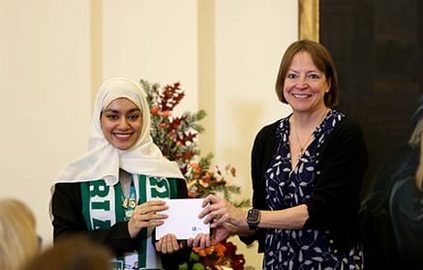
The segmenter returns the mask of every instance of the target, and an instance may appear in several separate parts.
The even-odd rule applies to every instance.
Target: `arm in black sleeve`
[[[265,199],[265,192],[266,188],[265,183],[264,174],[267,167],[276,150],[277,145],[276,138],[276,128],[280,120],[278,120],[272,124],[264,127],[260,130],[255,139],[254,142],[251,154],[251,173],[253,192],[252,200],[254,208],[266,210],[270,209],[267,206]],[[264,242],[266,230],[264,229],[259,229],[255,234],[250,237],[240,237],[241,241],[248,245],[257,240],[259,241],[259,246],[258,251],[263,253],[264,247]]]
[[[335,242],[340,248],[352,245],[358,238],[358,213],[360,205],[360,192],[362,183],[367,165],[367,152],[363,135],[360,127],[346,117],[327,139],[327,141],[322,148],[320,160],[320,169],[321,173],[316,180],[316,187],[310,200],[307,204],[309,216],[304,226],[305,229],[309,228],[325,230],[329,230],[332,234]]]
[[[188,193],[186,180],[182,179],[176,179],[177,181],[177,197],[180,198],[188,198]]]
[[[102,244],[111,249],[113,253],[117,256],[127,252],[133,251],[137,248],[138,238],[131,239],[129,234],[127,222],[119,222],[115,224],[108,229],[103,229],[91,231],[89,232],[82,213],[82,205],[80,185],[79,183],[59,183],[61,184],[56,184],[52,199],[52,209],[54,233],[54,239],[55,241],[65,236],[75,234],[84,234],[94,241]]]

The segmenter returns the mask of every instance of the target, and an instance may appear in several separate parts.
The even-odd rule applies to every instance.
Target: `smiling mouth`
[[[113,135],[117,138],[121,140],[125,140],[130,138],[131,137],[133,133],[114,133]]]
[[[307,98],[311,96],[310,94],[292,94],[293,97],[302,99],[303,98]]]

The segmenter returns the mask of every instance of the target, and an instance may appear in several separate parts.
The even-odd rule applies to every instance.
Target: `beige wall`
[[[253,140],[260,127],[269,124],[289,112],[288,107],[279,103],[274,90],[274,86],[282,54],[287,46],[297,38],[297,1],[272,1],[216,0],[216,30],[216,51],[215,108],[214,112],[215,122],[214,132],[216,161],[220,164],[230,163],[236,166],[238,173],[236,179],[242,187],[242,197],[251,197],[250,168],[250,152]],[[247,249],[241,243],[237,246],[245,256],[247,265],[252,265],[257,269],[261,269],[261,256],[257,256],[257,246],[255,245]],[[233,241],[239,243],[235,237]]]
[[[58,171],[67,161],[83,152],[86,148],[91,101],[90,83],[89,24],[89,2],[84,0],[64,1],[48,0],[15,0],[11,1],[0,0],[0,117],[1,121],[0,144],[0,197],[10,196],[20,198],[30,205],[36,214],[39,233],[48,243],[51,239],[51,227],[48,213],[49,191],[52,181]]]
[[[135,80],[143,79],[164,84],[180,81],[187,92],[182,105],[187,109],[197,109],[197,25],[196,0],[180,0],[176,1],[166,0],[134,0],[126,1],[104,0],[103,5],[103,49],[104,55],[103,62],[104,78],[118,75],[127,76]]]
[[[1,197],[9,196],[21,198],[31,206],[37,215],[38,229],[46,243],[50,243],[52,230],[48,216],[49,188],[55,176],[63,165],[86,150],[88,130],[93,94],[101,80],[113,76],[125,76],[135,80],[144,79],[164,84],[179,81],[187,92],[179,111],[205,108],[209,116],[204,122],[206,133],[200,138],[203,152],[214,151],[215,163],[221,165],[231,163],[238,168],[237,184],[243,187],[243,197],[250,197],[249,158],[252,141],[259,128],[288,113],[288,108],[278,103],[274,91],[274,83],[281,55],[288,44],[297,38],[297,0],[177,0],[131,0],[125,1],[103,0],[81,0],[67,1],[45,0],[0,0],[0,110],[2,125],[0,140]],[[256,247],[245,249],[239,244],[240,251],[246,255],[247,264],[260,269],[260,258],[256,254]]]

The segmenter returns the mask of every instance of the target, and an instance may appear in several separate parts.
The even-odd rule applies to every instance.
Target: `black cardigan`
[[[345,117],[335,128],[324,143],[320,151],[319,160],[321,174],[316,177],[315,189],[310,200],[306,203],[309,215],[303,228],[308,229],[329,230],[335,247],[341,250],[347,250],[359,241],[358,224],[358,213],[360,206],[360,194],[361,186],[367,166],[367,151],[362,130],[355,122]],[[251,172],[253,192],[253,207],[264,210],[269,210],[265,200],[266,187],[264,173],[277,149],[276,130],[279,120],[260,130],[255,139],[251,157]],[[248,245],[255,240],[259,240],[259,252],[264,252],[264,242],[266,230],[261,229],[251,238],[240,237]]]

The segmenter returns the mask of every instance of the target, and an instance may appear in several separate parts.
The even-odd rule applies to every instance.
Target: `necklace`
[[[308,138],[304,144],[304,145],[302,144],[298,134],[297,128],[295,126],[295,131],[296,139],[300,147],[300,150],[298,155],[298,159],[302,156],[305,150],[305,145],[306,147],[313,136],[313,131],[308,137]]]
[[[306,148],[310,142],[314,137],[314,131],[316,128],[316,127],[320,125],[320,124],[326,116],[329,109],[326,109],[323,115],[317,125],[311,133],[307,138],[307,139],[304,143],[304,144],[301,142],[298,131],[296,122],[295,120],[294,130],[297,142],[300,148],[299,155],[298,153],[298,158],[299,160],[304,153],[306,149]]]

